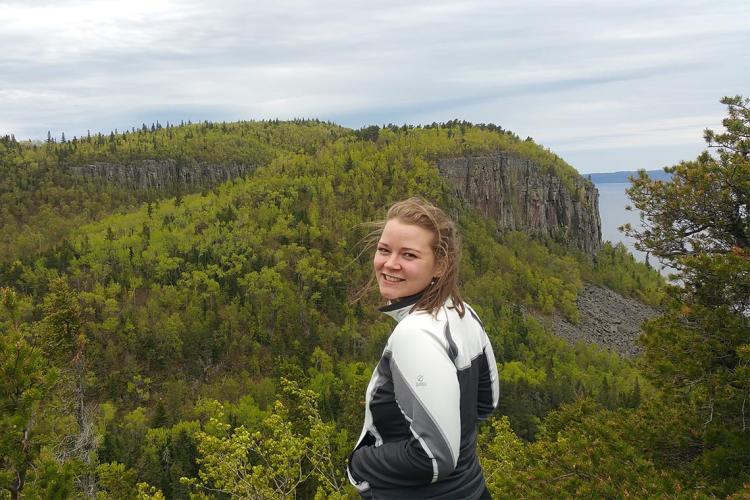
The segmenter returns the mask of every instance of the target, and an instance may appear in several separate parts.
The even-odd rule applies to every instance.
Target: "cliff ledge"
[[[525,231],[536,236],[552,238],[588,254],[593,254],[601,248],[601,226],[598,207],[598,192],[592,183],[580,176],[572,179],[572,188],[556,175],[541,168],[531,161],[500,152],[492,155],[439,159],[437,166],[441,175],[453,185],[457,193],[485,216],[494,219],[501,230]]]

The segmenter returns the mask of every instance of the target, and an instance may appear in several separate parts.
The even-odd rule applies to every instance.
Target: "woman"
[[[467,499],[490,498],[476,454],[476,422],[489,416],[498,404],[499,386],[493,350],[475,312],[461,300],[458,288],[459,241],[453,222],[442,210],[416,197],[391,205],[379,236],[373,263],[378,288],[387,305],[380,310],[398,321],[368,386],[363,430],[347,467],[349,478],[364,498],[430,498]]]

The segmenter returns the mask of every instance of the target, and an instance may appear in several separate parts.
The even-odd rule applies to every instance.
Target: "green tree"
[[[207,490],[245,498],[297,498],[298,494],[305,498],[346,498],[350,489],[338,465],[344,461],[340,452],[348,440],[345,432],[336,432],[334,425],[322,422],[317,409],[317,396],[314,392],[299,388],[292,382],[282,379],[287,403],[275,402],[269,415],[262,421],[259,429],[254,431],[242,426],[233,429],[225,422],[223,406],[217,403],[203,431],[196,433],[200,466],[198,478],[183,478],[182,482]]]
[[[96,469],[98,481],[100,489],[97,493],[96,498],[100,500],[104,500],[118,498],[134,498],[137,496],[136,479],[136,471],[127,468],[124,464],[113,462],[107,463],[99,464]]]
[[[97,488],[95,471],[97,459],[96,455],[97,441],[94,418],[96,411],[96,406],[88,401],[88,373],[86,349],[88,340],[83,330],[83,317],[78,293],[69,286],[65,278],[56,278],[50,285],[50,293],[44,298],[43,309],[45,313],[44,323],[47,335],[47,349],[51,358],[58,362],[63,374],[65,398],[69,403],[71,412],[75,417],[77,426],[75,433],[66,437],[60,454],[64,459],[73,458],[81,461],[87,469],[78,476],[78,486],[89,496],[94,496]]]
[[[525,442],[512,432],[508,417],[495,418],[490,426],[484,427],[479,439],[479,451],[489,490],[496,498],[658,498],[671,497],[680,487],[675,478],[659,470],[633,446],[627,441],[630,428],[623,425],[627,416],[604,411],[588,400],[580,400],[551,413],[547,419],[539,440],[532,443]]]
[[[728,106],[728,116],[722,121],[726,131],[720,134],[706,129],[705,138],[710,148],[716,148],[716,156],[704,151],[697,159],[664,169],[673,174],[670,182],[653,181],[641,170],[628,193],[636,207],[642,211],[643,229],[627,227],[626,231],[637,239],[637,248],[649,252],[676,270],[677,285],[670,288],[670,307],[665,314],[647,323],[643,337],[646,348],[645,369],[652,379],[688,411],[699,415],[703,424],[694,430],[700,440],[697,462],[701,470],[719,481],[718,493],[727,494],[750,480],[750,293],[750,101],[736,96],[723,98],[721,102]]]
[[[25,324],[11,324],[6,330],[0,321],[0,374],[0,487],[8,491],[13,499],[19,498],[35,462],[39,457],[44,445],[53,439],[43,431],[51,431],[48,420],[52,417],[45,413],[59,377],[59,370],[52,366],[36,343],[34,337]],[[19,301],[14,290],[0,287],[0,306],[13,317],[18,307]]]

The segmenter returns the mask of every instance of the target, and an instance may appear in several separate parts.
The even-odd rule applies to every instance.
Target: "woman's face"
[[[373,262],[379,288],[381,295],[388,300],[393,300],[413,295],[425,289],[430,283],[433,278],[438,276],[438,268],[432,248],[433,233],[418,226],[404,223],[396,219],[390,219],[386,224],[377,246]]]

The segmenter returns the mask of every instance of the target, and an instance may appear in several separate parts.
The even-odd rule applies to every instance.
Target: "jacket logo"
[[[417,378],[416,387],[422,387],[427,386],[427,384],[424,380],[424,379],[423,375],[419,375]]]

